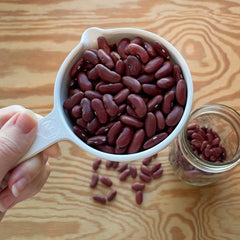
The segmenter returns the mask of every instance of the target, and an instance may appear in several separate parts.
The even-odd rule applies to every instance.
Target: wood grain
[[[224,103],[240,112],[240,89],[239,85],[240,73],[240,49],[239,45],[240,33],[240,4],[238,0],[173,0],[169,1],[139,0],[106,1],[60,0],[0,0],[0,107],[16,104],[23,105],[42,115],[46,115],[52,110],[54,82],[59,68],[63,60],[79,41],[82,33],[85,29],[94,26],[103,28],[124,27],[136,27],[151,31],[163,37],[170,42],[180,51],[190,67],[194,85],[194,108],[207,103]],[[240,233],[240,170],[237,166],[229,176],[212,185],[204,187],[193,187],[180,182],[175,176],[168,162],[168,148],[159,153],[156,161],[161,161],[164,169],[163,177],[148,184],[144,192],[144,201],[140,206],[135,203],[135,196],[131,188],[132,179],[122,183],[118,179],[118,172],[106,169],[102,163],[99,174],[110,176],[118,193],[116,200],[103,206],[91,200],[94,193],[108,194],[109,189],[101,185],[95,191],[89,187],[92,172],[91,165],[94,158],[71,143],[66,141],[60,143],[62,155],[59,159],[51,159],[52,171],[47,183],[39,194],[9,210],[0,226],[0,240],[45,240],[94,239],[115,240],[130,239],[169,240],[238,240]],[[138,168],[141,162],[133,162]]]

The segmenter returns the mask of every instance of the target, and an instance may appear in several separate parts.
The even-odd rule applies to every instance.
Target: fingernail
[[[37,126],[37,119],[35,115],[32,111],[28,110],[24,110],[26,111],[21,112],[17,118],[15,123],[20,129],[21,127],[22,132],[26,134],[28,133]]]
[[[18,197],[21,192],[23,191],[27,184],[27,182],[26,178],[22,178],[19,180],[14,184],[13,185],[11,189],[12,193],[15,197]]]
[[[1,191],[0,198],[0,211],[2,212],[6,212],[6,210],[10,208],[14,204],[16,200],[15,195],[14,197],[10,189],[8,188],[6,189],[2,192]]]

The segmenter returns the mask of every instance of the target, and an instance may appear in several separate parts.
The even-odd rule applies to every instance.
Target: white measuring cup
[[[98,157],[109,160],[122,162],[127,161],[131,161],[145,158],[153,155],[165,148],[178,134],[186,122],[190,114],[193,98],[193,87],[191,75],[187,64],[182,56],[173,45],[171,45],[168,41],[153,33],[144,30],[133,28],[127,28],[103,29],[92,27],[83,32],[81,40],[77,46],[71,51],[62,64],[57,75],[54,90],[54,106],[51,112],[45,117],[38,121],[38,131],[35,140],[27,153],[20,161],[20,162],[28,159],[55,143],[62,140],[69,140],[73,142],[82,149]],[[170,54],[173,61],[180,65],[187,85],[187,101],[183,115],[180,121],[172,133],[164,140],[162,142],[151,148],[134,154],[111,154],[100,151],[88,145],[75,135],[72,124],[67,114],[63,108],[63,103],[67,98],[69,82],[69,72],[71,68],[81,55],[84,50],[90,48],[97,48],[97,39],[99,36],[103,36],[107,39],[109,43],[116,43],[125,37],[132,39],[137,36],[141,37],[145,40],[152,42],[155,41],[159,41],[162,45],[166,47]]]

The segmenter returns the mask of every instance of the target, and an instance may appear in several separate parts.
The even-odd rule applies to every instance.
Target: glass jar
[[[169,146],[169,160],[176,174],[180,179],[189,184],[198,186],[210,184],[229,173],[230,170],[240,162],[240,116],[238,112],[227,106],[220,104],[209,104],[201,107],[192,112],[187,122],[182,130]],[[187,128],[191,122],[193,126],[196,124],[201,127],[210,128],[218,134],[221,140],[221,146],[225,148],[226,158],[223,162],[218,161],[214,162],[214,161],[205,160],[195,153],[188,141],[187,136]]]

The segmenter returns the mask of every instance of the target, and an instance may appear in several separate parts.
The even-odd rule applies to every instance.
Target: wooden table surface
[[[101,28],[132,27],[142,28],[162,36],[176,47],[187,61],[192,74],[194,89],[194,97],[193,108],[209,103],[223,103],[240,111],[240,2],[236,0],[177,0],[167,1],[145,0],[90,0],[86,1],[80,0],[0,0],[0,108],[17,103],[43,115],[47,115],[53,107],[53,92],[56,75],[62,62],[68,54],[78,43],[84,30],[90,27],[96,26]],[[159,153],[155,162],[161,162],[165,171],[162,178],[151,182],[145,189],[143,202],[140,206],[135,203],[135,195],[131,188],[132,179],[120,183],[117,171],[105,170],[104,161],[99,170],[99,175],[109,175],[113,181],[113,188],[119,190],[115,200],[104,206],[92,201],[92,194],[100,192],[107,194],[108,188],[101,186],[95,190],[89,187],[92,172],[91,165],[94,158],[72,143],[65,141],[60,143],[62,155],[59,159],[49,159],[53,170],[43,190],[33,198],[19,204],[8,211],[0,226],[0,240],[63,240],[76,239],[121,240],[125,239],[170,240],[240,240],[240,168],[236,167],[229,176],[209,186],[201,187],[190,186],[178,180],[174,174],[168,162],[168,148]],[[133,162],[138,168],[142,162]]]

